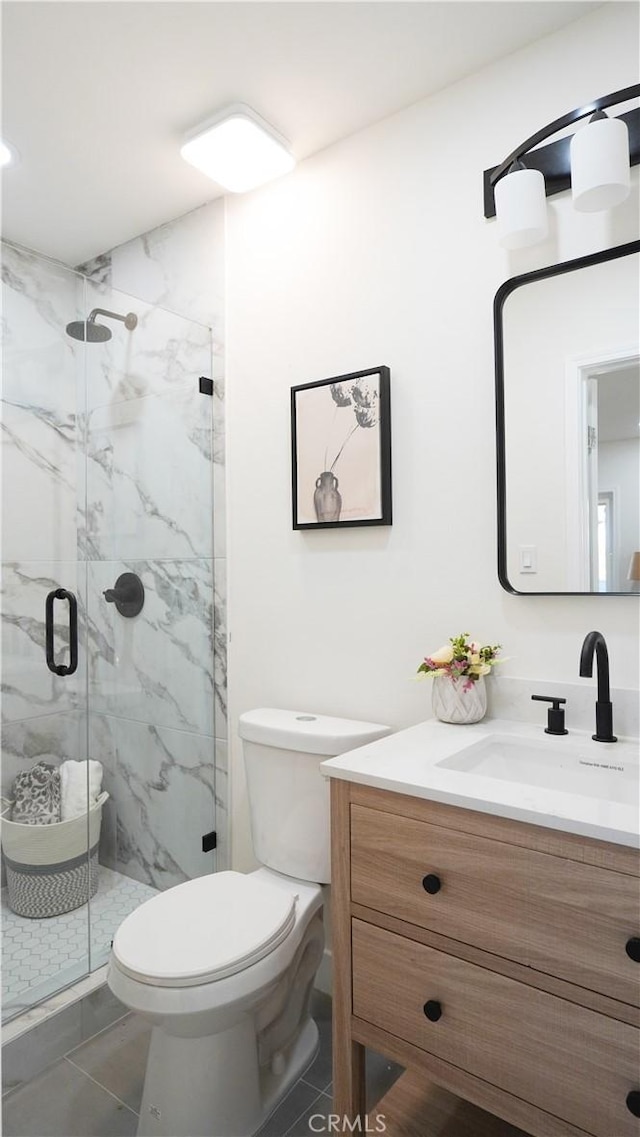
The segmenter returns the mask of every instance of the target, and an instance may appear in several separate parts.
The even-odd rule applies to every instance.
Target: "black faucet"
[[[591,737],[596,741],[612,743],[616,742],[617,738],[613,733],[613,710],[610,698],[609,673],[609,662],[607,646],[603,635],[598,631],[591,631],[586,635],[581,649],[579,673],[581,677],[591,677],[593,673],[593,658],[595,652],[597,665],[596,733]]]

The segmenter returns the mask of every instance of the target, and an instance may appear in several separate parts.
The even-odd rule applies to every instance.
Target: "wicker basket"
[[[61,914],[81,906],[98,890],[98,853],[102,808],[109,795],[103,791],[89,813],[73,819],[49,825],[28,825],[10,821],[2,815],[1,840],[6,866],[9,906],[18,915],[30,918],[43,918]]]

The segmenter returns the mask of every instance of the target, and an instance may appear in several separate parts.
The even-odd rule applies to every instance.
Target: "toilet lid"
[[[243,970],[272,952],[288,935],[295,921],[295,894],[250,875],[227,871],[201,877],[173,887],[144,903],[123,921],[113,940],[113,953],[120,969],[139,981],[150,985],[180,987],[215,981]]]

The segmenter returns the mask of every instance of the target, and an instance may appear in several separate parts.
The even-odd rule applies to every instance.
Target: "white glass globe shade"
[[[540,170],[528,169],[512,171],[498,181],[494,191],[500,245],[508,249],[517,249],[538,243],[547,236],[548,224],[544,177]]]
[[[571,174],[573,205],[580,211],[593,212],[610,209],[623,202],[630,192],[629,136],[627,126],[622,120],[608,117],[590,122],[573,136],[570,144]]]

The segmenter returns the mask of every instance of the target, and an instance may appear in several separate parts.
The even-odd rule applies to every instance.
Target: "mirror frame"
[[[513,587],[508,577],[507,562],[506,467],[505,400],[503,307],[508,296],[518,288],[524,285],[630,255],[640,252],[640,240],[635,240],[627,243],[510,278],[501,285],[495,294],[493,310],[494,334],[496,424],[497,498],[498,558],[498,576],[501,586],[510,594],[524,597],[535,596],[630,596],[638,598],[640,593],[635,592],[554,591],[548,592],[520,591]]]

